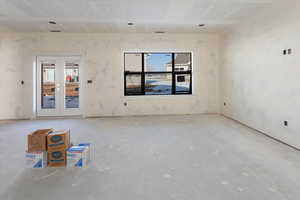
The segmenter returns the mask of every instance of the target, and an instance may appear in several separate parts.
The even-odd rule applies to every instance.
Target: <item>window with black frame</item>
[[[192,94],[192,58],[191,53],[158,53],[145,52],[141,53],[124,53],[124,66],[125,70],[124,74],[124,78],[125,96],[144,95],[169,95]]]

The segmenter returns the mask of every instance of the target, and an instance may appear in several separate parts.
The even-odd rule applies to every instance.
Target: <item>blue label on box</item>
[[[51,141],[55,143],[56,143],[62,140],[62,136],[59,135],[55,135],[51,137]]]
[[[61,145],[62,145],[66,144],[63,142],[59,142],[61,143],[52,144],[48,144],[48,146],[53,147]]]
[[[81,158],[75,165],[77,167],[82,167],[83,163]]]
[[[84,146],[74,146],[70,148],[69,147],[68,152],[72,152],[70,153],[75,152],[82,152],[86,149],[85,148]]]
[[[88,147],[92,144],[88,143],[81,143],[77,145],[80,146],[88,146]]]
[[[42,168],[42,159],[41,159],[32,167],[35,168]]]

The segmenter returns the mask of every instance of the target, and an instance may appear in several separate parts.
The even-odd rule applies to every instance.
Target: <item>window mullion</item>
[[[193,79],[192,76],[193,78],[192,74],[193,76],[192,67],[193,63],[192,62],[192,55],[190,52],[190,68],[189,66],[190,74],[190,94],[192,94],[192,81]]]
[[[141,82],[141,86],[142,94],[145,95],[145,77],[144,64],[144,60],[145,62],[144,57],[144,53],[142,53],[142,67]]]
[[[172,94],[174,95],[176,92],[176,82],[175,77],[176,79],[175,74],[175,53],[172,53]]]

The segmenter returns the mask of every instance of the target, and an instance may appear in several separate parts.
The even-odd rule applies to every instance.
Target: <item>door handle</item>
[[[60,89],[60,84],[58,82],[56,85],[56,90],[59,91]]]

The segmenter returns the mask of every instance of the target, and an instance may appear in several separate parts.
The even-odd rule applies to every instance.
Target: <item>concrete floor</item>
[[[104,200],[157,200],[161,199],[196,200],[202,199],[209,200],[251,200],[256,199],[269,200],[299,199],[300,193],[300,152],[270,139],[254,131],[228,119],[215,115],[196,115],[194,116],[163,116],[93,119],[57,120],[49,120],[4,122],[0,122],[0,199],[7,200],[42,200],[65,199],[80,200],[84,199],[91,200],[99,199]],[[32,169],[24,169],[24,152],[26,144],[26,134],[36,129],[49,127],[58,129],[70,128],[72,141],[92,141],[96,146],[96,154],[94,162],[85,170],[78,169],[48,168],[40,170]]]

